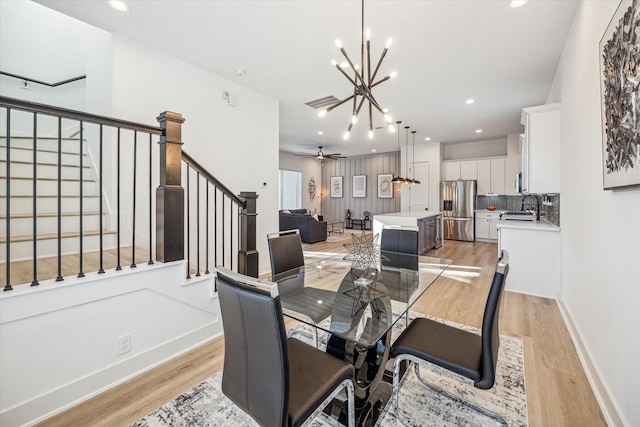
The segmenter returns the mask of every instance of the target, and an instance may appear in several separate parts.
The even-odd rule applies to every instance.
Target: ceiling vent
[[[324,97],[304,103],[307,105],[313,108],[318,109],[324,108],[335,104],[340,101],[338,99],[332,95]]]

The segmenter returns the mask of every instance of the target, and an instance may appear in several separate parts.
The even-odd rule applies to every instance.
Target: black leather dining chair
[[[287,338],[277,284],[242,275],[225,268],[218,267],[216,281],[219,297],[225,337],[225,351],[222,384],[223,393],[262,426],[300,426],[306,420],[315,416],[342,391],[346,388],[348,426],[354,426],[354,387],[353,383],[354,369],[350,364],[294,338]]]
[[[386,251],[405,253],[418,255],[418,231],[413,229],[391,228],[383,228],[381,238],[381,250]]]
[[[490,389],[494,384],[499,345],[499,331],[498,322],[501,299],[509,267],[508,251],[503,250],[495,271],[485,306],[480,336],[427,318],[416,318],[400,335],[391,347],[391,357],[395,357],[393,380],[393,406],[398,416],[399,385],[401,365],[404,361],[414,362],[416,374],[424,386],[436,389],[433,385],[428,385],[420,378],[419,365],[435,365],[473,380],[475,388]],[[486,414],[505,422],[499,415],[465,401],[469,405]],[[464,401],[459,395],[455,397]]]
[[[272,275],[277,280],[280,294],[288,296],[283,304],[284,309],[305,315],[314,325],[313,330],[316,346],[319,346],[318,332],[315,325],[331,315],[335,292],[322,289],[304,286],[304,257],[301,239],[298,230],[289,230],[267,235]]]

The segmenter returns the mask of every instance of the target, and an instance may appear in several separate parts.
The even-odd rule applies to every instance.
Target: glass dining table
[[[353,364],[355,368],[356,415],[359,425],[374,425],[384,406],[391,396],[391,375],[385,372],[393,330],[406,327],[410,308],[452,263],[447,259],[385,251],[377,249],[365,255],[305,251],[304,256],[305,262],[303,266],[273,276],[272,281],[277,283],[284,314],[289,317],[312,327],[324,337],[318,345],[329,353]]]

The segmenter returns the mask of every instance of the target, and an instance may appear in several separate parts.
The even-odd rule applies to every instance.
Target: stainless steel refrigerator
[[[477,186],[477,181],[473,180],[458,180],[456,181],[445,181],[441,182],[441,208],[443,215],[444,239],[454,240],[475,241],[475,229],[474,222],[475,202]]]

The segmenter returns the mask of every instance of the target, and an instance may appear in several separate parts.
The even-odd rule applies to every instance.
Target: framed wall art
[[[633,0],[622,0],[604,33],[599,45],[600,53],[602,127],[603,189],[610,189],[640,185],[640,88],[637,77],[640,72],[640,63],[637,59],[640,54],[640,39],[636,35],[640,30],[640,10],[633,6]]]
[[[393,175],[391,174],[381,174],[376,177],[378,177],[377,190],[378,194],[378,198],[393,198],[393,185],[391,182]]]
[[[354,198],[366,198],[366,175],[354,175],[353,178],[352,189]]]
[[[335,176],[330,178],[330,197],[335,198],[339,198],[343,197],[343,177],[341,176]]]

